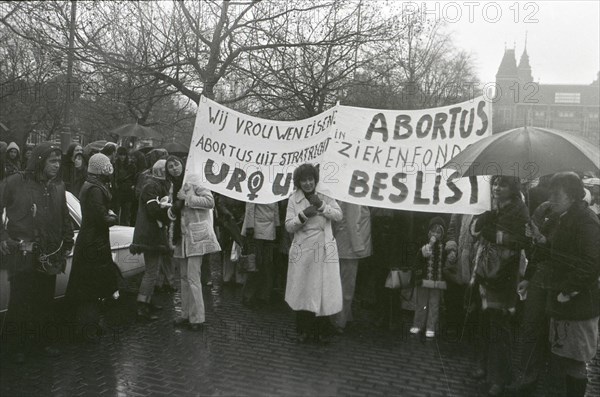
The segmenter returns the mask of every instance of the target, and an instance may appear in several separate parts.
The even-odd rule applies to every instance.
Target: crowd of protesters
[[[97,153],[84,153],[82,146],[74,142],[63,155],[59,147],[47,142],[21,152],[17,143],[2,144],[0,196],[7,220],[2,229],[1,247],[4,261],[14,261],[7,321],[41,323],[48,320],[56,279],[74,245],[74,255],[66,297],[80,322],[98,321],[102,303],[119,300],[118,269],[111,257],[109,228],[115,224],[135,226],[130,252],[144,257],[145,269],[137,296],[137,316],[140,321],[155,321],[161,308],[152,298],[158,290],[181,290],[182,310],[174,325],[198,332],[206,321],[203,294],[203,265],[215,259],[221,264],[224,283],[242,284],[241,301],[250,310],[270,305],[279,294],[296,314],[297,342],[327,343],[353,323],[353,300],[371,301],[376,326],[393,322],[396,291],[415,310],[410,333],[430,340],[439,336],[444,324],[458,324],[462,336],[467,326],[474,326],[477,357],[471,377],[489,381],[489,395],[498,396],[509,390],[526,395],[533,391],[549,352],[563,373],[567,396],[584,396],[587,382],[586,363],[594,357],[597,348],[600,307],[600,186],[598,178],[583,179],[572,171],[542,177],[536,186],[524,184],[516,177],[492,176],[492,209],[480,215],[415,213],[366,207],[333,200],[319,182],[319,168],[307,163],[299,166],[293,174],[294,191],[288,200],[274,204],[244,203],[210,192],[199,175],[185,175],[185,160],[156,148],[146,154],[109,143]],[[82,223],[75,243],[64,192],[72,192],[81,201]],[[511,371],[513,335],[517,329],[525,336],[517,347],[522,356],[516,368]],[[15,343],[16,361],[25,361],[24,346]],[[55,347],[42,344],[38,347],[49,355],[59,354]],[[175,268],[179,270],[180,285],[175,285]],[[517,310],[524,320],[516,325]]]

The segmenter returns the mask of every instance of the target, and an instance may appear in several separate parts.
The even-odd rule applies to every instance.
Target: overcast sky
[[[493,82],[504,51],[505,41],[508,48],[513,48],[516,41],[517,63],[524,48],[525,32],[528,32],[527,49],[530,59],[534,80],[548,84],[589,84],[595,79],[600,68],[600,15],[599,2],[595,0],[588,1],[496,1],[473,1],[474,5],[468,6],[469,1],[441,2],[426,2],[427,10],[435,13],[435,4],[438,4],[437,16],[447,22],[447,29],[454,33],[453,37],[456,45],[469,51],[474,55],[479,76],[482,82]],[[459,20],[458,13],[459,8],[461,13]],[[469,16],[471,10],[471,23]]]

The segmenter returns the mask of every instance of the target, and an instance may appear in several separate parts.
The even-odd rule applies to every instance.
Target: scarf
[[[182,211],[180,210],[173,211],[176,218],[173,222],[173,230],[172,243],[175,247],[181,240],[181,225]],[[178,179],[172,178],[172,201],[174,204],[181,200],[177,199],[177,195],[181,188],[183,183],[183,173]]]
[[[98,175],[92,174],[88,174],[87,178],[87,182],[96,186],[100,188],[107,197],[109,202],[112,200],[112,195],[108,187],[108,185],[110,182],[110,176]]]

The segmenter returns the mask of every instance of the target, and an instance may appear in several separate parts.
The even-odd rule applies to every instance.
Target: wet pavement
[[[241,304],[241,287],[215,285],[213,290],[205,289],[206,327],[200,332],[174,328],[172,322],[180,307],[179,293],[160,294],[157,300],[165,306],[158,321],[150,323],[134,322],[134,289],[123,295],[123,305],[110,311],[106,317],[107,329],[99,336],[96,329],[89,329],[87,341],[73,341],[69,335],[62,335],[58,344],[63,353],[59,358],[32,357],[24,364],[14,364],[5,352],[6,344],[2,345],[0,384],[0,396],[25,395],[83,396],[90,395],[123,396],[173,395],[220,396],[368,396],[394,395],[413,396],[476,396],[485,394],[486,384],[468,378],[473,362],[473,352],[469,343],[460,343],[450,334],[427,340],[409,335],[410,312],[401,312],[392,329],[374,327],[370,311],[357,303],[355,321],[345,334],[337,337],[328,345],[294,343],[294,315],[281,299],[267,308],[250,309]],[[590,369],[590,383],[587,396],[600,395],[600,363],[597,358]],[[536,395],[551,395],[550,391],[560,390],[552,382],[552,374],[546,376],[547,388],[540,387]]]

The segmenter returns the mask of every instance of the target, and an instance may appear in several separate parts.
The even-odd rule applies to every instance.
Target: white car
[[[144,270],[144,263],[142,255],[132,255],[129,251],[129,247],[132,242],[134,229],[133,227],[125,226],[114,226],[110,228],[110,235],[112,255],[113,259],[120,269],[124,278],[133,276],[140,273]],[[66,195],[68,207],[75,232],[75,240],[81,224],[81,209],[80,204],[77,198],[68,191]],[[8,273],[7,269],[0,269],[0,312],[7,311],[10,291],[10,284],[8,280]],[[55,292],[55,298],[60,298],[65,294],[72,263],[72,253],[67,260],[66,272],[57,276]]]

